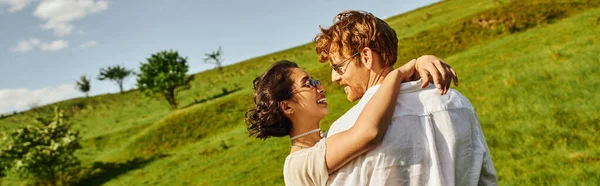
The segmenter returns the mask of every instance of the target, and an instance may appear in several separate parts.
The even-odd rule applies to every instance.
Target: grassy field
[[[455,0],[442,2],[387,19],[388,23],[397,30],[402,55],[409,57],[413,52],[402,53],[402,51],[426,51],[433,54],[439,54],[459,72],[461,84],[457,89],[470,99],[475,107],[492,154],[501,185],[594,185],[600,182],[600,136],[596,135],[600,130],[600,88],[600,12],[597,2],[583,0],[562,4],[550,0],[553,4],[513,4],[508,1]],[[54,104],[68,111],[75,126],[82,134],[84,148],[77,153],[87,168],[84,179],[79,181],[78,185],[283,185],[282,165],[289,150],[288,138],[261,140],[249,138],[245,129],[244,112],[252,105],[251,80],[260,74],[274,61],[286,59],[296,62],[314,76],[326,81],[331,77],[327,65],[317,63],[313,45],[309,43],[275,53],[247,60],[224,68],[224,74],[214,70],[197,73],[191,89],[183,92],[177,96],[181,110],[169,111],[167,102],[159,98],[147,98],[137,91],[69,100]],[[501,27],[493,28],[464,25],[473,23],[478,18],[489,18],[511,10],[511,6],[553,7],[542,21],[530,21],[520,30],[505,33]],[[354,103],[347,102],[339,86],[323,81],[327,87],[330,114],[321,122],[322,128],[327,129],[331,123]],[[50,115],[51,105],[5,118],[0,120],[0,130],[7,131],[31,123],[32,118]],[[28,182],[11,176],[3,180],[4,185],[20,185]],[[451,41],[449,36],[473,32],[463,43]],[[521,12],[512,12],[517,15],[528,15],[543,11],[526,9]],[[431,47],[410,44],[413,42],[427,42]],[[452,30],[462,25],[467,31]],[[407,60],[400,58],[399,65]]]

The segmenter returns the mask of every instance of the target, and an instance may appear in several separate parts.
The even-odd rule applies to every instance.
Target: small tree
[[[106,68],[101,68],[100,70],[100,74],[98,77],[99,80],[104,80],[109,79],[107,80],[115,81],[118,85],[120,89],[120,93],[123,93],[123,82],[128,76],[133,75],[136,73],[132,70],[126,69],[125,67],[118,65],[114,65],[116,66],[110,66],[105,69]]]
[[[18,174],[23,178],[31,178],[35,179],[38,185],[56,185],[61,184],[63,178],[74,172],[79,167],[80,162],[74,155],[74,151],[81,148],[78,141],[79,137],[79,133],[71,128],[70,124],[65,118],[61,110],[55,108],[54,115],[52,122],[44,124],[44,126],[38,127],[30,125],[16,130],[10,133],[8,137],[3,142],[3,146],[0,150],[0,158],[4,164],[4,169],[10,169]]]
[[[27,106],[28,106],[30,110],[34,111],[38,109],[41,105],[40,100],[34,100],[36,101],[32,101],[27,104]]]
[[[86,94],[86,98],[89,97],[89,94],[88,94],[91,88],[89,78],[87,76],[83,75],[79,78],[81,79],[76,82],[76,87],[82,92]]]
[[[172,110],[177,109],[177,103],[175,98],[178,91],[190,88],[190,81],[193,80],[193,76],[185,76],[188,71],[187,57],[181,57],[177,51],[162,51],[155,54],[152,54],[151,57],[147,58],[147,62],[141,64],[140,71],[137,78],[137,85],[141,91],[148,95],[157,94],[161,94],[168,102]]]
[[[206,58],[204,58],[205,63],[214,64],[216,65],[219,70],[219,72],[222,72],[222,61],[223,63],[222,55],[223,55],[221,47],[218,47],[220,48],[216,51],[211,52],[213,53],[207,53],[205,54]]]

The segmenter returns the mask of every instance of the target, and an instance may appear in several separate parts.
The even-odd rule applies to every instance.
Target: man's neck
[[[394,70],[392,66],[388,66],[377,70],[371,71],[369,78],[368,87],[369,88],[370,88],[376,85],[382,84],[386,76],[393,70]]]

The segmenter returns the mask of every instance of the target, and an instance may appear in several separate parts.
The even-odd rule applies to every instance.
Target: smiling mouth
[[[317,99],[317,104],[326,104],[327,102],[326,103],[326,98],[322,98],[318,100]]]

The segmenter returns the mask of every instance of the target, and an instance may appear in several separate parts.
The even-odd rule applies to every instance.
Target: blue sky
[[[140,63],[153,53],[163,50],[173,49],[188,57],[191,74],[215,67],[203,62],[203,55],[221,46],[224,52],[225,65],[310,42],[318,31],[318,26],[330,26],[334,16],[343,10],[351,9],[368,11],[381,18],[388,17],[436,2],[435,0],[382,0],[378,1],[338,0],[316,1],[318,0],[296,1],[269,0],[265,1],[224,0],[199,1],[195,0],[129,0],[125,1],[107,0],[0,0],[0,113],[27,109],[34,104],[41,105],[84,95],[75,89],[75,81],[82,75],[92,76],[92,95],[118,92],[118,88],[113,82],[96,80],[100,68],[118,64],[137,70]],[[131,77],[124,84],[125,89],[135,88],[135,77]]]

